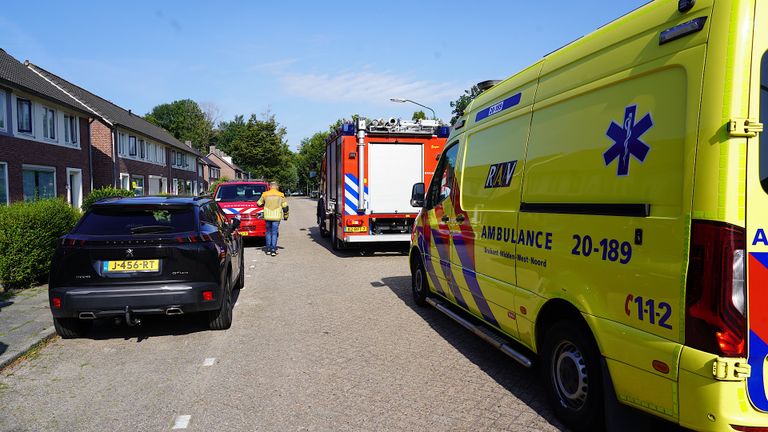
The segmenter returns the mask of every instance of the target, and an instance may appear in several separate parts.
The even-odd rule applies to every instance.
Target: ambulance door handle
[[[442,216],[441,221],[443,222],[447,222],[451,219],[446,215],[443,215],[445,216]]]

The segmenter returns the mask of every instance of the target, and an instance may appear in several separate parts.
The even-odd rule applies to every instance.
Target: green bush
[[[224,177],[211,181],[209,188],[209,193],[213,194],[215,190],[218,185],[225,182],[230,181],[225,177]]]
[[[74,227],[80,216],[80,212],[67,204],[63,199],[49,199],[30,202],[20,202],[5,206],[0,206],[0,273],[0,281],[5,289],[26,288],[38,282],[44,282],[47,277],[58,237],[66,234]]]
[[[128,190],[115,188],[108,186],[93,190],[83,201],[82,206],[83,213],[89,209],[92,204],[99,200],[104,198],[115,197],[130,197],[135,196],[135,192]]]

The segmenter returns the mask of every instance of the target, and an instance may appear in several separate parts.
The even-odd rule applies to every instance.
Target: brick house
[[[89,121],[94,116],[91,112],[0,48],[0,204],[39,198],[62,197],[76,207],[81,205],[83,196],[90,192],[92,184],[91,168],[94,162],[91,153]]]
[[[201,182],[204,186],[204,190],[208,190],[208,189],[213,182],[217,180],[221,177],[220,171],[221,167],[206,156],[201,156],[198,161],[198,172]]]
[[[199,153],[188,143],[182,143],[167,131],[147,121],[141,117],[54,74],[34,64],[26,62],[28,69],[43,78],[79,103],[94,119],[90,124],[90,134],[93,151],[93,187],[112,186],[133,190],[138,195],[151,195],[163,193],[186,195],[194,195],[200,192],[197,163]]]
[[[233,163],[232,158],[221,150],[216,148],[217,147],[211,144],[209,153],[206,157],[220,167],[219,178],[225,178],[229,180],[243,180],[251,178],[245,171]]]

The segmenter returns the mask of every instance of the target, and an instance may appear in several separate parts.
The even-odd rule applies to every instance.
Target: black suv
[[[215,203],[207,198],[155,197],[109,198],[96,202],[69,234],[61,238],[52,263],[49,284],[49,300],[56,331],[63,338],[80,337],[87,331],[95,318],[120,317],[129,325],[140,323],[140,315],[149,314],[177,315],[202,311],[211,329],[227,329],[232,323],[233,291],[244,286],[244,268],[242,239],[237,232],[239,219],[228,220]]]

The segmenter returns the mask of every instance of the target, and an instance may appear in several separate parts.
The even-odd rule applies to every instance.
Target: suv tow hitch
[[[141,319],[137,317],[132,317],[131,314],[130,307],[126,305],[125,310],[125,321],[128,326],[136,326],[141,325]]]

